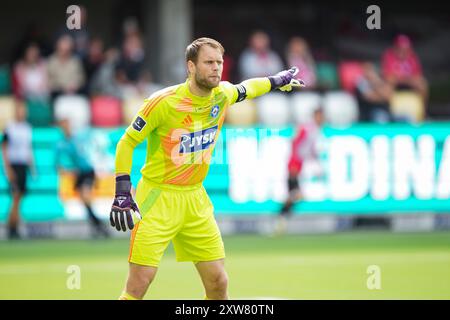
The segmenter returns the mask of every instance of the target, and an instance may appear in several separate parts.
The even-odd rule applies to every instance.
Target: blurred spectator
[[[80,92],[85,82],[85,77],[81,61],[77,57],[73,55],[73,39],[68,35],[64,35],[58,39],[56,46],[56,51],[50,57],[48,63],[48,70],[49,80],[52,97],[53,98],[61,94],[72,94]]]
[[[284,65],[279,55],[270,49],[270,40],[268,35],[261,31],[256,31],[251,35],[248,48],[244,50],[239,59],[239,70],[241,79],[247,79],[255,77],[262,77],[277,73],[278,71],[283,69]]]
[[[87,29],[87,10],[84,6],[80,6],[80,29],[74,29],[69,31],[69,33],[72,37],[74,41],[74,54],[80,58],[80,59],[84,59],[88,54],[90,47],[89,39],[90,39],[89,33]]]
[[[121,73],[116,74],[118,80],[117,84],[121,99],[130,99],[134,98],[143,99],[149,97],[153,93],[163,88],[163,86],[154,82],[151,74],[149,71],[144,69],[140,73],[137,83],[132,83],[124,80],[124,75]]]
[[[15,36],[18,41],[17,45],[12,48],[11,53],[10,61],[12,65],[18,61],[22,57],[25,50],[29,47],[31,43],[35,44],[40,48],[40,53],[43,57],[47,57],[53,50],[51,43],[48,39],[48,35],[44,31],[44,24],[40,22],[33,21],[28,23],[25,27],[25,31],[21,35],[16,33]]]
[[[33,176],[37,175],[34,166],[34,159],[32,149],[32,130],[30,125],[26,120],[27,115],[25,106],[21,103],[16,105],[15,116],[15,120],[6,126],[2,143],[2,149],[3,161],[8,180],[10,184],[13,199],[10,214],[8,220],[8,238],[15,239],[21,238],[18,229],[20,216],[19,214],[21,201],[27,190],[27,185],[26,181],[29,168]]]
[[[143,70],[140,75],[138,82],[136,86],[138,95],[141,97],[148,97],[153,93],[159,90],[163,89],[163,85],[153,82],[153,78],[151,73],[147,70]]]
[[[111,48],[106,50],[104,54],[104,61],[101,65],[93,75],[90,84],[90,95],[108,95],[112,96],[121,97],[116,79],[116,65],[119,59],[120,52],[117,48]]]
[[[289,42],[286,55],[286,60],[289,67],[296,66],[299,70],[298,78],[300,78],[304,81],[306,85],[305,89],[315,89],[317,80],[316,71],[316,67],[315,62],[311,54],[309,47],[307,43],[303,38],[299,37],[293,37]]]
[[[31,43],[26,49],[23,58],[15,65],[13,73],[13,91],[17,99],[38,98],[48,98],[49,92],[47,69],[46,63],[40,54],[40,50],[37,44]]]
[[[117,70],[116,71],[120,74],[119,79],[123,82],[129,82],[136,83],[138,80],[140,72],[143,67],[144,61],[144,50],[142,41],[141,36],[137,33],[130,33],[126,35],[123,43],[121,56],[117,66]]]
[[[65,35],[69,35],[73,40],[73,51],[74,55],[81,59],[85,59],[88,54],[90,41],[89,43],[90,37],[89,32],[87,26],[87,10],[83,5],[78,5],[80,8],[80,29],[69,29],[65,23],[55,34],[54,39],[55,43],[59,39]]]
[[[122,40],[130,36],[137,35],[139,36],[140,35],[140,31],[137,19],[134,17],[130,16],[125,19],[122,25],[122,30],[124,38]]]
[[[369,62],[363,63],[363,73],[356,81],[356,97],[357,97],[360,110],[360,120],[381,123],[385,123],[391,121],[391,116],[389,110],[389,101],[393,93],[392,86],[383,79],[381,77],[378,73],[374,64]]]
[[[405,35],[399,35],[395,38],[393,47],[387,49],[383,55],[382,60],[382,65],[383,75],[390,84],[394,86],[395,89],[411,89],[419,93],[424,100],[427,98],[428,92],[428,86],[422,72],[422,68],[419,60],[413,49],[410,39]]]
[[[95,38],[90,41],[89,46],[89,50],[87,54],[83,60],[83,64],[84,70],[86,77],[86,83],[84,91],[87,93],[90,93],[92,79],[94,74],[98,71],[103,62],[104,58],[104,52],[103,41],[99,38]]]

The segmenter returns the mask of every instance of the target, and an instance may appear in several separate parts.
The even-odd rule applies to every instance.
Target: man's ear
[[[187,63],[187,67],[189,76],[194,73],[195,69],[195,65],[193,61],[189,60]]]

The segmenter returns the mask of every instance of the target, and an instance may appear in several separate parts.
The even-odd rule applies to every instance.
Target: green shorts
[[[169,243],[173,241],[177,261],[191,261],[196,262],[217,260],[225,257],[224,247],[220,231],[213,214],[214,208],[204,188],[201,184],[194,186],[178,186],[154,184],[142,178],[138,184],[136,192],[136,201],[142,216],[142,220],[136,224],[131,234],[129,262],[141,265],[158,267],[160,261]]]

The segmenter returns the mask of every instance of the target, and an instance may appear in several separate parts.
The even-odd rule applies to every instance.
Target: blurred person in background
[[[83,90],[86,94],[90,94],[91,90],[92,82],[94,74],[99,70],[104,61],[104,50],[103,41],[99,38],[93,38],[89,43],[89,49],[86,56],[82,60],[84,71],[86,78],[85,88]]]
[[[279,55],[270,49],[270,38],[265,32],[257,31],[250,36],[249,43],[249,47],[244,50],[239,59],[238,63],[241,80],[250,78],[267,76],[275,73],[279,70],[283,69],[284,65]]]
[[[324,112],[321,106],[314,110],[312,121],[299,127],[295,136],[292,142],[292,146],[291,153],[288,164],[288,179],[287,183],[288,189],[288,196],[279,213],[275,228],[274,236],[280,235],[286,232],[287,224],[288,220],[291,215],[291,211],[292,207],[296,202],[301,201],[302,197],[301,189],[299,183],[299,178],[305,161],[309,161],[313,160],[319,163],[318,153],[317,149],[318,141],[322,132],[322,128],[324,123]],[[321,167],[319,171],[323,171]]]
[[[116,74],[116,66],[118,62],[120,54],[119,49],[113,47],[106,50],[104,54],[104,61],[94,73],[90,82],[90,86],[89,90],[91,95],[107,95],[114,96],[120,98],[122,97],[119,87]]]
[[[81,60],[85,59],[89,52],[90,41],[91,37],[88,30],[88,26],[87,22],[88,16],[86,7],[79,5],[78,6],[80,9],[80,28],[69,29],[65,23],[56,32],[53,37],[53,41],[56,42],[62,37],[66,35],[70,36],[73,41],[73,54]]]
[[[288,65],[297,67],[299,70],[299,77],[304,81],[306,86],[305,90],[314,90],[317,84],[316,67],[314,59],[310,51],[309,47],[307,43],[303,38],[299,37],[294,37],[290,39],[287,49],[286,56],[286,60]]]
[[[81,135],[73,134],[71,128],[69,119],[61,119],[58,124],[64,135],[64,139],[59,142],[56,147],[56,156],[55,161],[59,174],[64,174],[71,173],[75,175],[75,188],[79,195],[88,215],[89,221],[93,230],[93,236],[96,237],[100,236],[109,237],[109,233],[101,221],[94,213],[92,208],[93,188],[96,178],[94,168],[90,161],[90,157],[87,151],[87,148],[90,142],[87,135]],[[67,157],[71,163],[71,169],[67,169],[62,162],[63,157]]]
[[[152,74],[146,69],[142,69],[139,74],[139,76],[136,83],[132,83],[126,80],[126,76],[122,70],[118,70],[116,76],[118,88],[120,95],[121,99],[128,99],[135,98],[144,99],[153,93],[163,88],[163,86],[157,83],[153,82]]]
[[[79,58],[73,54],[73,50],[74,42],[70,35],[62,35],[57,41],[56,46],[56,50],[50,57],[48,61],[48,74],[51,93],[53,99],[62,94],[73,94],[80,93],[85,83],[85,76],[82,64]]]
[[[395,90],[412,90],[418,93],[425,102],[428,96],[428,84],[422,73],[422,68],[418,57],[414,51],[411,41],[406,35],[399,35],[395,38],[393,46],[385,51],[382,57],[382,66],[383,76],[389,84],[393,86]]]
[[[161,89],[164,89],[162,85],[153,81],[153,77],[150,71],[144,68],[140,74],[136,87],[138,96],[143,97],[145,97],[144,98],[149,96],[155,92]]]
[[[51,42],[44,31],[44,24],[34,21],[30,21],[24,27],[24,31],[20,36],[20,33],[16,33],[15,36],[17,39],[17,45],[12,48],[10,59],[12,65],[18,62],[18,60],[22,59],[26,50],[31,44],[35,44],[38,46],[41,56],[46,57],[53,51],[53,48]]]
[[[136,84],[139,78],[142,67],[143,69],[145,54],[142,37],[136,21],[134,18],[130,18],[125,21],[123,29],[124,29],[124,36],[121,54],[117,66],[117,72],[121,73],[120,79],[121,78],[123,82],[128,83]]]
[[[9,239],[19,239],[20,235],[18,231],[18,227],[20,218],[19,214],[21,201],[27,190],[27,174],[29,170],[34,178],[37,174],[34,166],[34,160],[32,148],[32,129],[30,125],[26,120],[27,115],[25,106],[21,103],[17,103],[15,113],[15,120],[6,126],[2,143],[2,152],[5,171],[11,188],[12,196],[12,205],[8,221],[8,235]]]
[[[138,83],[144,80],[143,75],[145,53],[141,34],[138,27],[137,22],[134,18],[128,18],[124,24],[124,39],[122,44],[122,48],[119,59],[116,65],[115,74],[116,82],[119,88],[120,94],[123,99],[131,98],[134,96],[139,96],[139,92]]]
[[[377,71],[376,66],[370,62],[365,62],[363,65],[363,73],[356,81],[356,90],[355,92],[360,110],[360,121],[368,121],[378,123],[386,123],[391,121],[391,115],[389,109],[389,101],[393,93],[393,89],[391,85],[383,79]]]
[[[68,30],[68,32],[72,37],[74,41],[74,54],[80,59],[84,59],[88,55],[90,48],[90,40],[89,42],[90,36],[87,27],[88,26],[87,21],[88,17],[87,10],[84,6],[80,6],[80,29],[76,29]]]
[[[22,100],[29,98],[45,99],[49,97],[49,89],[47,67],[45,60],[41,56],[39,46],[35,43],[30,43],[25,50],[25,52],[22,59],[15,64],[13,74],[13,91],[16,98]]]

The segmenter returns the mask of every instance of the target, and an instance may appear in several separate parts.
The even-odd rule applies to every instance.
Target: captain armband
[[[238,96],[236,102],[240,102],[246,99],[247,95],[247,91],[244,85],[240,84],[236,85],[235,84],[235,89],[236,88],[238,92]]]

